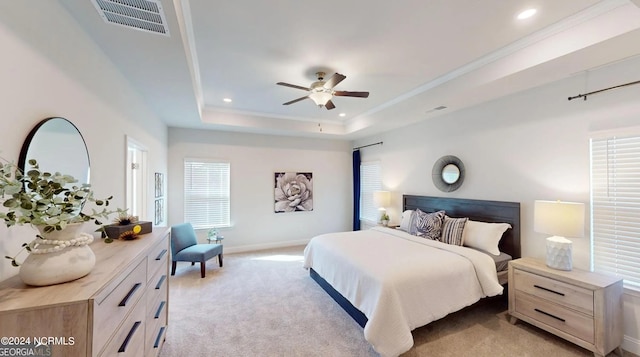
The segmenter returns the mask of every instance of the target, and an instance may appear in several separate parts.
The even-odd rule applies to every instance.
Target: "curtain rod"
[[[631,85],[640,84],[640,81],[634,81],[636,82],[632,82],[607,88],[591,92],[584,94],[579,94],[575,96],[571,97],[568,98],[569,101],[582,97],[583,97],[585,101],[587,100],[587,96],[590,95],[595,94],[613,89]]]
[[[377,145],[381,145],[383,144],[382,140],[381,142],[374,143],[358,147],[354,148],[353,149],[353,150],[357,150],[363,148],[372,146]]]

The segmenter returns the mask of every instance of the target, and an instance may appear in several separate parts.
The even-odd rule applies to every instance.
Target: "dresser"
[[[23,284],[17,275],[0,283],[0,337],[10,337],[22,347],[35,345],[36,339],[46,341],[48,346],[38,348],[48,348],[51,356],[157,356],[164,341],[168,322],[169,229],[157,226],[154,231],[132,241],[117,241],[107,244],[98,239],[90,245],[96,256],[96,265],[89,275],[68,283],[43,287],[33,287]]]
[[[523,258],[509,262],[508,292],[510,321],[513,325],[519,319],[545,330],[591,351],[597,356],[604,356],[615,349],[619,349],[623,338],[623,304],[622,300],[623,284],[621,279],[614,277],[581,270],[563,271],[547,267],[544,261],[530,258]]]

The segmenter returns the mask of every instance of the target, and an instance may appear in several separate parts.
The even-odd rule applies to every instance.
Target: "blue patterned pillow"
[[[465,224],[469,218],[452,218],[445,215],[443,222],[442,231],[442,236],[441,241],[445,243],[454,245],[463,246],[463,232]]]
[[[412,215],[412,221],[410,227],[410,234],[434,240],[440,240],[441,238],[442,225],[445,214],[445,211],[440,211],[432,213],[426,213],[417,208]]]

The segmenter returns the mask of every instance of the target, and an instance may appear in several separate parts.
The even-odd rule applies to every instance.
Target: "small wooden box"
[[[104,227],[106,234],[109,238],[116,239],[123,233],[127,231],[132,231],[134,226],[138,225],[142,228],[139,234],[146,234],[152,232],[152,222],[148,221],[141,221],[127,225],[112,224]]]

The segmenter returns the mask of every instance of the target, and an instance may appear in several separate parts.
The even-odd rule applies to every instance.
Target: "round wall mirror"
[[[71,175],[78,180],[78,184],[90,183],[90,165],[88,151],[84,139],[76,126],[65,118],[53,117],[41,121],[31,130],[24,143],[21,150],[18,165],[23,171],[29,168],[28,160],[33,159],[37,160],[39,166],[42,171],[55,172]]]
[[[442,170],[442,178],[446,183],[451,184],[455,183],[459,180],[460,176],[460,171],[458,167],[456,165],[452,164],[447,164]]]
[[[432,179],[435,186],[440,190],[444,192],[451,192],[456,190],[463,184],[465,172],[464,166],[461,160],[455,156],[447,155],[449,156],[444,156],[437,160],[432,169]]]

